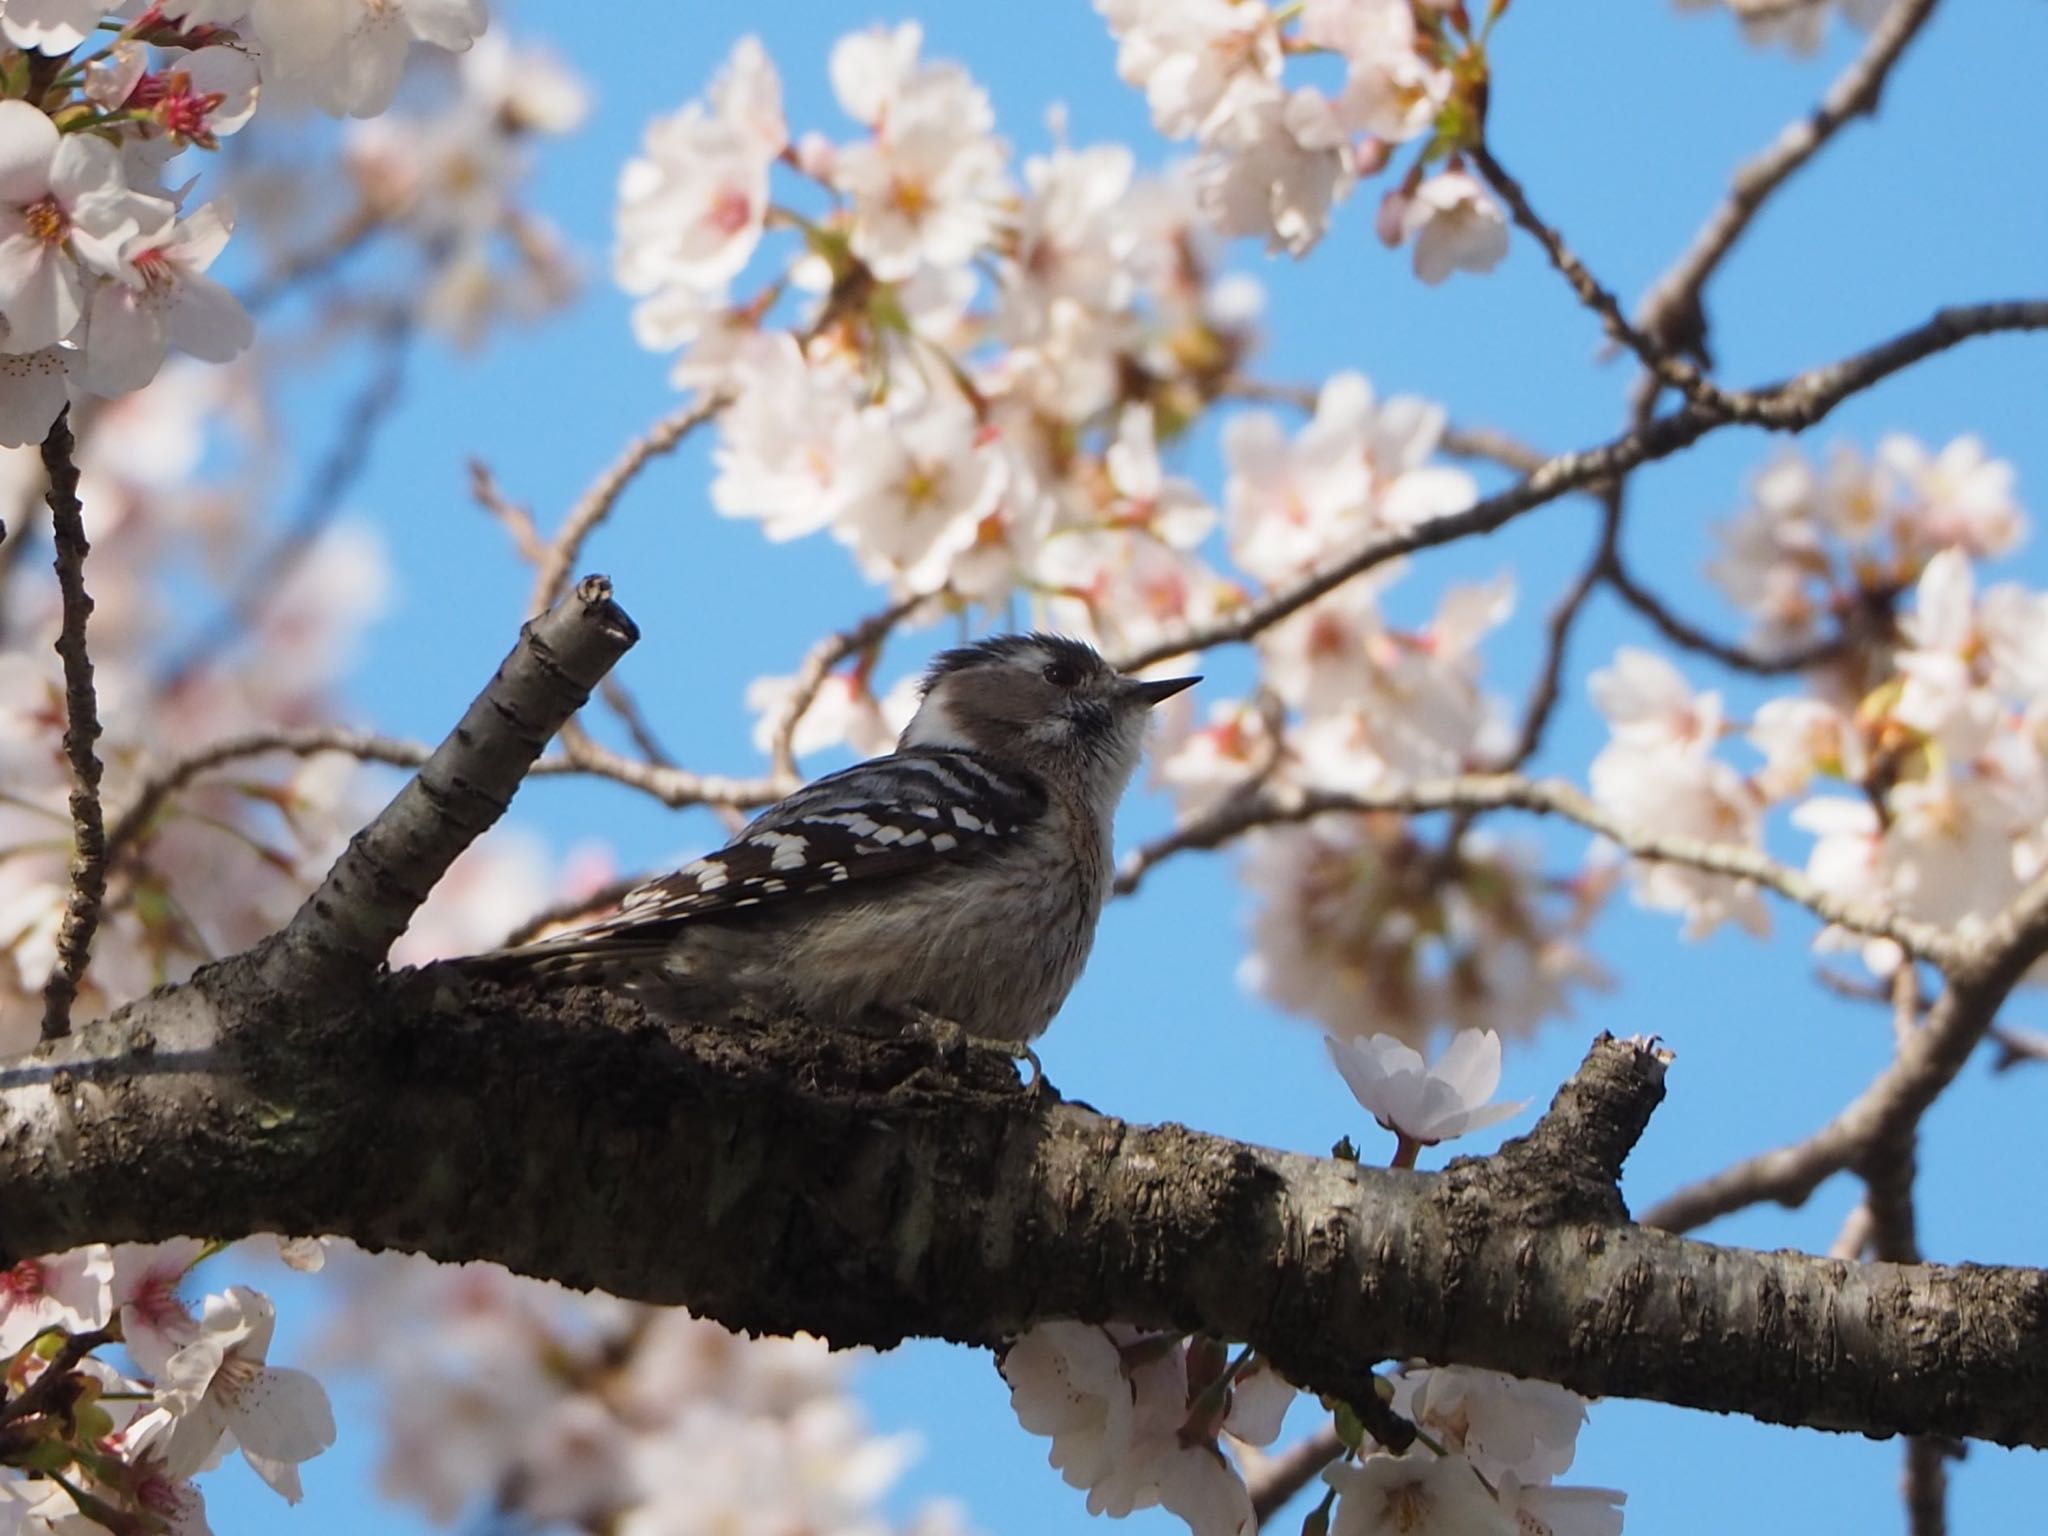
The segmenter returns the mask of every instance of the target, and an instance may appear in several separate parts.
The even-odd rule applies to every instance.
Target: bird
[[[1043,633],[997,635],[939,653],[921,680],[920,701],[893,751],[815,780],[764,810],[718,850],[631,890],[614,914],[568,932],[475,958],[488,969],[623,988],[658,1013],[681,1010],[706,988],[785,1003],[813,1023],[842,1024],[882,1011],[1026,1055],[1064,1002],[1085,965],[1113,876],[1112,816],[1139,763],[1151,708],[1201,679],[1127,676],[1080,639]]]

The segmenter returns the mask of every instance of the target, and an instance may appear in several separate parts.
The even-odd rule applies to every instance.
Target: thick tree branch
[[[56,941],[56,959],[45,986],[41,1036],[48,1041],[68,1034],[71,1010],[100,919],[106,886],[106,836],[99,788],[103,769],[95,750],[101,729],[86,627],[94,606],[83,579],[89,548],[77,492],[79,476],[67,408],[59,413],[42,444],[41,455],[48,479],[46,502],[52,514],[56,572],[61,596],[61,627],[56,649],[62,661],[66,718],[62,748],[73,772],[69,803],[73,836],[69,890]]]
[[[1223,643],[1245,642],[1353,578],[1395,557],[1495,530],[1535,507],[1681,451],[1711,432],[1735,423],[1796,432],[1817,423],[1845,399],[1933,354],[1980,334],[2048,329],[2048,300],[2002,302],[1942,309],[1927,322],[1860,353],[1765,388],[1717,393],[1711,406],[1691,401],[1668,415],[1653,418],[1598,447],[1552,457],[1516,483],[1462,511],[1373,538],[1290,585],[1275,590],[1213,624],[1182,627],[1117,662],[1126,671]]]
[[[1372,1363],[1392,1357],[1459,1361],[1574,1387],[1848,1431],[1934,1433],[2048,1445],[2048,1274],[2017,1269],[1871,1265],[1715,1247],[1630,1225],[1611,1179],[1663,1088],[1658,1052],[1603,1040],[1530,1138],[1427,1176],[1261,1149],[1173,1127],[1138,1128],[1018,1087],[1007,1058],[971,1049],[952,1065],[928,1041],[730,1017],[655,1026],[635,1006],[590,990],[520,997],[442,968],[393,978],[330,1010],[284,1007],[249,965],[230,961],[0,1075],[0,1263],[89,1240],[155,1240],[182,1233],[323,1232],[454,1260],[481,1259],[646,1301],[682,1304],[735,1328],[886,1347],[914,1334],[989,1345],[1047,1318],[1111,1319],[1246,1340],[1302,1387],[1350,1398],[1370,1393]]]
[[[543,747],[638,636],[636,626],[612,600],[609,581],[587,576],[570,596],[523,629],[519,642],[459,723],[389,806],[359,833],[290,923],[264,950],[264,973],[270,984],[309,992],[376,968],[452,861],[500,816]]]

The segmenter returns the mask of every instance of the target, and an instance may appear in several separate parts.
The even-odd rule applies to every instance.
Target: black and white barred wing
[[[616,914],[589,926],[526,948],[534,956],[619,947],[658,946],[682,924],[815,899],[992,853],[1030,828],[1046,811],[1045,791],[1035,781],[999,771],[970,753],[901,753],[867,762],[815,781],[762,813],[724,848],[630,892]]]

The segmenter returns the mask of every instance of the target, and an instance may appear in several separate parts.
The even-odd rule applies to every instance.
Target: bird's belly
[[[985,874],[975,882],[972,899],[937,888],[926,902],[906,903],[898,896],[847,908],[792,933],[788,972],[799,1006],[814,1019],[847,1019],[877,1007],[936,1015],[981,1038],[1017,1043],[1039,1035],[1064,1000],[1085,963],[1097,913],[1074,893],[1023,875],[993,891]]]

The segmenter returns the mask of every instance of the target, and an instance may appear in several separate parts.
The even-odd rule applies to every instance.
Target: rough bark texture
[[[1116,1319],[1250,1340],[1302,1386],[1357,1397],[1377,1360],[1417,1355],[1556,1380],[1589,1394],[1645,1397],[1787,1423],[2048,1444],[2048,1275],[2028,1270],[1870,1264],[1717,1247],[1630,1225],[1611,1179],[1662,1091],[1663,1059],[1647,1047],[1603,1039],[1530,1137],[1436,1175],[1388,1171],[1237,1144],[1175,1126],[1136,1127],[1019,1087],[1009,1059],[972,1049],[948,1058],[922,1039],[820,1032],[793,1021],[725,1017],[658,1027],[633,1005],[582,989],[552,996],[499,991],[442,968],[383,979],[359,1002],[329,1016],[266,1006],[260,976],[237,960],[44,1050],[0,1079],[0,1262],[81,1242],[266,1232],[343,1234],[369,1246],[501,1262],[519,1271],[691,1309],[747,1332],[816,1331],[838,1344],[887,1346],[916,1334],[989,1345],[1044,1318]]]

